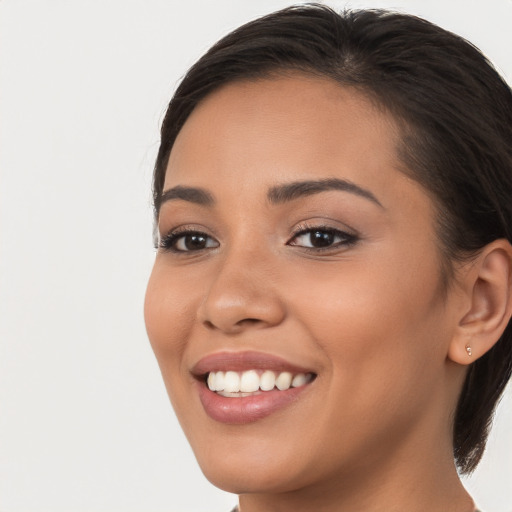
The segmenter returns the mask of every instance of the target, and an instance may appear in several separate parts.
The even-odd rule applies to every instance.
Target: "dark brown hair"
[[[380,10],[345,11],[339,14],[325,6],[310,4],[285,9],[248,23],[229,34],[212,47],[186,74],[170,103],[161,128],[161,143],[155,166],[153,187],[155,215],[158,215],[168,158],[178,133],[192,111],[204,97],[224,84],[237,80],[257,79],[292,70],[329,78],[344,86],[357,88],[392,114],[402,128],[402,143],[398,153],[406,173],[423,185],[437,204],[438,235],[449,282],[453,261],[470,257],[487,244],[498,238],[512,239],[512,93],[508,86],[482,54],[469,42],[429,22],[413,16]],[[461,473],[469,473],[474,470],[482,456],[495,408],[512,372],[512,327],[510,323],[502,337],[490,351],[470,366],[454,417],[453,444],[455,460]]]

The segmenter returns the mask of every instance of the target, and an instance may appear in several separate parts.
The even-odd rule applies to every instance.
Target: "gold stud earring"
[[[465,348],[468,355],[470,358],[472,355],[472,349],[470,345],[468,343]]]

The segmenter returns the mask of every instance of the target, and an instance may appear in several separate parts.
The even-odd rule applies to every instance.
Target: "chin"
[[[266,458],[266,462],[257,464],[253,461],[245,459],[236,464],[217,460],[199,461],[200,466],[206,478],[215,486],[225,491],[235,494],[268,494],[288,492],[304,487],[307,483],[305,478],[298,474],[296,470],[290,471],[294,467],[276,459],[270,454]]]
[[[234,430],[226,435],[217,435],[210,430],[210,434],[201,440],[189,438],[200,467],[206,478],[215,486],[225,491],[236,494],[258,493],[269,494],[290,492],[313,484],[312,475],[317,478],[328,470],[323,456],[318,460],[305,445],[311,446],[310,439],[301,444],[299,440],[292,435],[287,434],[291,428],[284,429],[285,435],[279,435],[279,430],[274,430],[272,434],[263,427],[258,433],[254,423],[251,428],[244,432]],[[327,461],[327,467],[332,464]]]

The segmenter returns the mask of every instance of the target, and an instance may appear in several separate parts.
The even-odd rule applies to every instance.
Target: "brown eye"
[[[208,237],[201,234],[189,234],[178,238],[175,244],[175,249],[183,251],[189,251],[200,250],[206,248],[207,246]]]
[[[323,249],[336,248],[342,246],[353,244],[357,241],[357,237],[354,235],[330,228],[312,228],[300,231],[292,240],[289,245],[302,247],[310,249]]]
[[[335,240],[335,236],[332,232],[314,231],[309,233],[309,237],[310,243],[312,247],[325,247],[329,246],[333,244]]]
[[[161,240],[160,247],[170,251],[179,252],[189,252],[200,251],[206,249],[218,247],[219,244],[216,240],[204,233],[189,231],[191,232],[171,233]]]

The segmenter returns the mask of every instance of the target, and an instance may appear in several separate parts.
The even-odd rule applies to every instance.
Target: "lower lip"
[[[273,413],[290,405],[298,400],[300,396],[310,384],[282,391],[275,389],[271,391],[266,391],[256,395],[241,397],[224,397],[214,392],[210,391],[205,383],[198,383],[199,389],[199,398],[208,416],[214,420],[222,423],[231,424],[247,424],[265,418]]]

